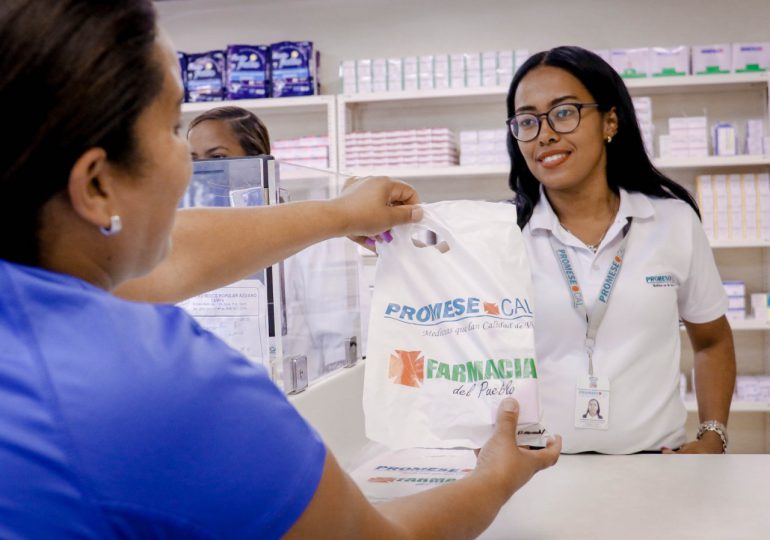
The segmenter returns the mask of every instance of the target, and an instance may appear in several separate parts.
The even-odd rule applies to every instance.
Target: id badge
[[[605,377],[591,377],[586,375],[578,378],[576,390],[575,419],[575,427],[581,429],[588,429],[607,430],[609,426],[610,404],[610,387],[609,380]]]

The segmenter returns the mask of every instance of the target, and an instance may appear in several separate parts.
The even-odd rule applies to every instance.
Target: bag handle
[[[437,213],[430,205],[422,204],[423,213],[423,217],[421,221],[417,223],[410,223],[398,226],[393,229],[393,244],[402,249],[407,249],[405,246],[415,252],[422,252],[427,251],[429,246],[423,247],[415,246],[412,240],[413,235],[419,231],[425,230],[434,232],[441,239],[449,245],[449,251],[452,251],[453,243],[453,236],[444,225]],[[440,255],[446,255],[442,251]]]

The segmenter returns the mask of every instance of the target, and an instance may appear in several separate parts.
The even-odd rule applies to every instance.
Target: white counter
[[[494,523],[481,537],[486,539],[591,540],[681,539],[716,540],[770,539],[770,455],[735,455],[696,456],[636,455],[631,456],[563,455],[556,466],[537,475],[504,506]],[[346,469],[366,443],[361,398],[364,365],[359,364],[312,386],[308,391],[291,398],[292,402],[320,433]]]
[[[504,506],[494,523],[481,537],[487,539],[589,539],[593,540],[614,539],[624,540],[645,539],[770,539],[770,455],[685,456],[643,455],[626,456],[563,455],[555,467],[538,474]]]

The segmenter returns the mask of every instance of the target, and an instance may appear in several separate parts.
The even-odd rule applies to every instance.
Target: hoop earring
[[[111,236],[119,233],[122,229],[122,221],[119,215],[112,215],[110,219],[110,223],[109,227],[99,227],[100,232],[105,236]]]

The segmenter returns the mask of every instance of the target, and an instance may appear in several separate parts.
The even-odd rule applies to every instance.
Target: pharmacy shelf
[[[735,89],[767,86],[769,76],[765,73],[746,73],[744,74],[701,75],[670,77],[658,77],[638,79],[624,79],[626,86],[634,93],[638,90],[681,93],[691,91],[702,91],[707,90],[722,91],[729,88]],[[339,94],[339,101],[346,104],[371,104],[387,102],[398,102],[428,100],[465,101],[475,103],[486,98],[498,98],[507,96],[508,86],[434,89],[393,92],[379,92],[356,94]]]
[[[182,114],[201,113],[216,107],[231,106],[235,106],[250,110],[279,110],[286,113],[298,113],[307,112],[308,109],[315,109],[320,111],[335,104],[335,96],[329,95],[322,95],[318,96],[309,96],[255,99],[189,103],[182,104]]]
[[[747,319],[743,320],[733,320],[729,321],[732,330],[761,331],[770,330],[770,321],[753,319]]]
[[[676,76],[635,79],[624,79],[627,87],[634,95],[642,91],[652,93],[679,93],[709,91],[722,91],[731,89],[760,88],[768,85],[769,78],[768,73],[737,73],[733,74]]]
[[[764,321],[753,319],[746,319],[744,320],[728,320],[730,326],[733,331],[766,331],[770,330],[770,321]],[[684,325],[680,325],[680,330],[683,332],[687,331]]]
[[[485,176],[507,177],[509,170],[508,165],[500,164],[496,165],[466,166],[434,167],[402,167],[352,168],[346,171],[357,176],[380,175],[389,175],[406,180],[412,179],[446,177],[447,178],[461,178]],[[661,169],[698,169],[750,167],[770,167],[770,156],[716,156],[677,158],[659,158],[654,160],[655,165]],[[733,247],[756,247],[754,244],[744,246],[737,244]],[[731,247],[733,246],[718,246],[722,247]],[[769,244],[759,244],[764,246]]]
[[[736,156],[707,156],[701,157],[661,158],[655,158],[654,165],[660,169],[700,169],[723,168],[750,167],[766,167],[770,166],[770,155],[740,155]]]
[[[502,177],[508,175],[509,169],[507,165],[484,165],[480,166],[460,166],[438,167],[401,167],[395,166],[389,167],[367,168],[352,168],[345,172],[355,176],[372,176],[385,175],[404,180],[418,180],[424,178],[459,178],[478,177],[482,176],[489,177]]]
[[[770,240],[758,239],[756,240],[711,240],[710,244],[713,249],[728,249],[751,248],[766,248],[770,247]]]
[[[733,400],[730,407],[730,412],[759,412],[770,413],[770,402],[754,401],[741,401]],[[696,398],[694,394],[686,394],[684,402],[686,410],[691,413],[697,412],[698,408]]]

